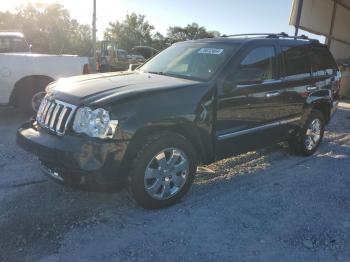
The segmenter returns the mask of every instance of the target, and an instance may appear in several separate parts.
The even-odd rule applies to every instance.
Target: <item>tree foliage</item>
[[[195,39],[216,37],[221,34],[217,31],[207,31],[205,27],[200,26],[196,23],[189,24],[184,27],[176,26],[168,28],[166,37],[161,34],[162,33],[157,32],[153,34],[154,26],[149,24],[146,20],[144,15],[139,15],[132,13],[131,15],[127,15],[125,20],[121,22],[110,23],[108,28],[104,32],[105,39],[117,41],[120,48],[130,50],[132,47],[140,45],[147,45],[157,49],[161,50],[176,42]]]
[[[167,36],[170,40],[171,42],[175,42],[189,40],[206,38],[210,38],[215,37],[220,35],[220,33],[216,31],[207,31],[205,27],[200,26],[196,23],[192,23],[184,27],[174,26],[176,27],[169,27],[167,32]]]
[[[68,10],[64,9],[62,5],[56,4],[32,4],[30,3],[18,9],[15,13],[5,12],[0,12],[0,30],[19,30],[23,32],[28,42],[33,45],[33,51],[42,53],[59,54],[66,53],[84,55],[91,55],[92,44],[91,37],[91,29],[89,25],[84,25],[71,18]]]
[[[119,48],[130,50],[132,47],[137,46],[145,45],[150,46],[152,45],[152,36],[151,32],[154,30],[154,26],[150,25],[145,19],[145,15],[138,15],[134,13],[126,16],[126,19],[122,22],[117,22],[119,21],[109,23],[109,27],[105,30],[104,35],[105,39],[117,41]]]
[[[0,30],[19,30],[23,32],[28,42],[33,45],[33,51],[38,53],[61,54],[75,54],[87,56],[92,56],[92,31],[89,25],[80,24],[77,20],[71,18],[69,11],[59,4],[48,4],[34,3],[29,3],[19,8],[14,13],[8,12],[0,12]],[[149,23],[144,15],[132,13],[125,18],[122,22],[117,21],[110,23],[104,34],[105,39],[117,41],[119,48],[130,50],[134,47],[139,45],[150,46],[159,50],[163,49],[175,42],[194,39],[213,37],[218,36],[220,32],[214,31],[207,31],[205,27],[200,26],[196,23],[189,24],[184,27],[177,26],[169,27],[165,36],[158,32],[154,32],[154,26]]]

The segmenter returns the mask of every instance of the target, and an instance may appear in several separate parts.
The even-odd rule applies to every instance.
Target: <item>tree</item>
[[[162,50],[166,48],[171,45],[171,42],[169,38],[163,36],[161,33],[157,32],[152,36],[152,47],[158,50]]]
[[[134,13],[126,16],[125,20],[121,22],[116,21],[115,23],[109,23],[109,27],[105,30],[104,35],[105,39],[117,41],[119,48],[129,50],[135,46],[143,45],[152,46],[152,36],[151,32],[154,30],[154,26],[149,24],[145,19],[145,15],[138,15]]]
[[[196,23],[191,23],[193,24],[189,24],[185,27],[176,26],[174,27],[169,27],[167,32],[167,36],[173,44],[173,42],[175,42],[189,40],[206,38],[210,38],[219,36],[221,34],[217,31],[207,31],[205,27],[200,26]]]
[[[154,26],[149,24],[146,20],[146,16],[133,13],[131,15],[127,15],[124,21],[111,23],[104,33],[104,38],[108,40],[115,40],[118,44],[119,48],[130,50],[135,46],[144,45],[150,46],[158,50],[162,50],[175,42],[195,39],[215,37],[220,35],[220,33],[216,31],[207,31],[205,27],[200,26],[196,23],[189,24],[185,27],[176,26],[168,28],[167,37],[158,32],[152,35],[152,31],[154,30]]]
[[[0,29],[15,30],[21,30],[24,34],[28,42],[32,44],[34,52],[58,54],[69,53],[83,55],[91,55],[92,44],[91,37],[91,29],[89,25],[83,25],[78,23],[75,19],[71,19],[69,12],[62,5],[56,4],[32,4],[30,3],[16,10],[18,11],[14,13],[6,12],[0,12]]]

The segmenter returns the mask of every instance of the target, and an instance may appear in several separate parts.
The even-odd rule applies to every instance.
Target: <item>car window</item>
[[[12,52],[11,51],[11,43],[10,38],[6,37],[0,37],[0,53]]]
[[[297,79],[301,78],[310,77],[311,75],[311,66],[310,49],[304,46],[288,47],[290,46],[282,46],[282,55],[284,59],[285,71],[285,78],[288,79]]]
[[[13,46],[12,48],[13,52],[28,52],[29,50],[28,44],[27,44],[23,38],[13,38],[12,46]]]
[[[127,57],[127,55],[126,51],[121,50],[117,50],[117,54],[118,58],[122,59],[126,59]]]
[[[261,70],[262,74],[261,76],[261,80],[272,80],[274,77],[274,73],[275,55],[276,57],[275,48],[272,46],[268,46],[264,47],[258,47],[252,50],[245,58],[241,63],[239,67],[241,68],[248,69],[257,69]]]
[[[312,49],[312,72],[314,76],[316,76],[333,75],[336,68],[336,64],[328,49],[324,48],[316,48],[316,47]]]
[[[14,37],[10,36],[12,37],[0,37],[0,53],[6,53],[25,52],[29,52],[30,50],[27,43],[26,42],[23,38],[18,37]]]
[[[140,71],[165,75],[189,79],[204,81],[208,81],[218,70],[233,54],[238,47],[238,45],[234,44],[210,43],[179,43],[181,44],[176,44],[166,49],[147,62],[144,66],[141,67]]]

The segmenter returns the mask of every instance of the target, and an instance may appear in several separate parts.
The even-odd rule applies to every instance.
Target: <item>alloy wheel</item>
[[[314,149],[319,143],[321,138],[322,126],[321,120],[320,120],[316,118],[312,121],[310,123],[306,131],[305,141],[304,142],[307,149],[308,150],[310,151]]]
[[[146,192],[153,198],[159,200],[165,200],[170,198],[178,193],[182,189],[186,182],[189,174],[189,161],[187,156],[182,150],[175,148],[167,148],[156,154],[149,163],[146,168],[144,178],[144,184]]]

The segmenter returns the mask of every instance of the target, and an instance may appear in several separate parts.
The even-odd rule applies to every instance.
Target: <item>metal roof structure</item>
[[[325,36],[327,39],[327,44],[336,59],[350,58],[350,32],[349,28],[350,24],[350,0],[293,0],[292,5],[292,9],[290,19],[290,24],[296,26],[296,34],[299,28],[312,33]]]

